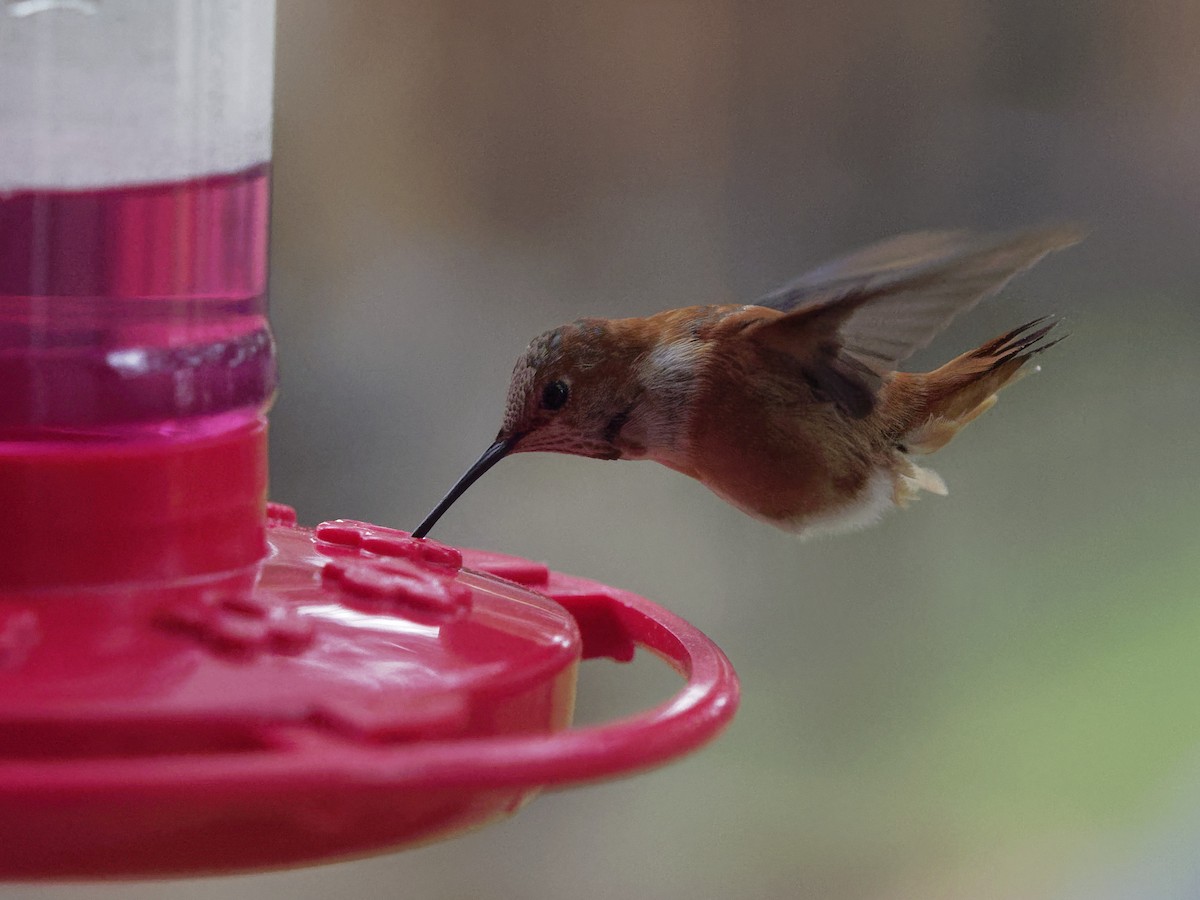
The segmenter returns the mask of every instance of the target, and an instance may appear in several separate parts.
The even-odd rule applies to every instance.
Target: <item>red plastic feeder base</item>
[[[403,532],[344,520],[300,529],[287,507],[271,507],[266,561],[226,576],[90,590],[79,588],[0,593],[0,877],[8,879],[159,877],[290,866],[382,851],[443,836],[511,812],[539,789],[620,775],[664,762],[706,743],[733,717],[738,695],[736,676],[720,650],[692,626],[640,597],[511,557],[414,540]],[[639,645],[663,656],[688,682],[675,698],[659,707],[610,724],[569,730],[579,660],[600,655],[627,661]]]

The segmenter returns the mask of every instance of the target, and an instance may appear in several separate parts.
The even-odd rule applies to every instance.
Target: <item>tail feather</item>
[[[1046,335],[1060,323],[1052,316],[1043,316],[1016,328],[964,356],[975,359],[992,359],[1004,363],[1028,350],[1026,357],[1045,351],[1061,341],[1065,335],[1050,341],[1039,344]]]
[[[910,453],[929,454],[944,446],[966,425],[995,404],[999,390],[1030,371],[1022,369],[1032,357],[1052,347],[1066,336],[1044,340],[1059,323],[1054,317],[1046,316],[1027,323],[951,361],[938,369],[917,378],[920,383],[920,397],[903,437],[903,444]]]

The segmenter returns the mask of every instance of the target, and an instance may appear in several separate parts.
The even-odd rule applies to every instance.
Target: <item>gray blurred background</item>
[[[410,529],[496,433],[510,367],[532,334],[582,315],[637,315],[697,302],[748,301],[811,265],[886,235],[929,226],[1001,229],[1066,219],[1090,224],[1088,242],[1047,262],[947,332],[913,367],[928,367],[1046,311],[1066,315],[1072,338],[1042,358],[1042,367],[935,459],[951,489],[861,534],[804,543],[742,516],[687,479],[652,464],[612,463],[530,454],[505,461],[468,493],[437,527],[435,538],[548,560],[555,568],[631,588],[679,612],[721,643],[743,678],[744,706],[728,733],[694,758],[631,780],[542,796],[513,819],[453,841],[372,860],[252,877],[140,885],[6,888],[5,898],[343,898],[1192,898],[1200,895],[1200,571],[1196,462],[1200,321],[1200,4],[1119,2],[677,3],[616,0],[591,4],[292,0],[279,8],[272,297],[284,382],[272,419],[272,494],[310,523],[342,515]],[[590,722],[654,703],[677,684],[655,659],[624,666],[590,662],[581,671],[580,718]]]

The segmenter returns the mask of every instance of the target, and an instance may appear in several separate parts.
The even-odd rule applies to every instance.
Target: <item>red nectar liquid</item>
[[[266,316],[266,274],[269,168],[264,164],[244,171],[177,182],[76,191],[28,190],[0,194],[0,442],[114,441],[184,439],[227,432],[263,415],[276,386],[275,354]]]

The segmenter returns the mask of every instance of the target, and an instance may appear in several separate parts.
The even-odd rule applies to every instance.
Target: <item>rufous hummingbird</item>
[[[924,346],[952,320],[1050,252],[1073,244],[1082,236],[1073,228],[1050,228],[1000,236],[978,236],[962,231],[915,232],[878,243],[822,266],[749,305],[690,306],[639,318],[585,318],[535,337],[518,361],[509,387],[503,423],[495,440],[412,534],[422,538],[456,499],[500,459],[515,452],[548,451],[602,459],[651,459],[694,478],[742,511],[791,532],[839,531],[870,524],[892,507],[903,507],[922,490],[945,495],[943,479],[913,460],[942,448],[961,428],[995,404],[998,391],[1015,378],[1033,355],[1058,342],[1043,340],[1057,323],[1049,316],[1031,321],[927,373],[896,372],[897,365]]]

